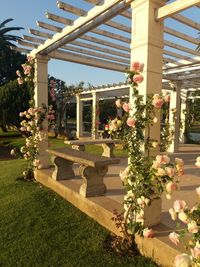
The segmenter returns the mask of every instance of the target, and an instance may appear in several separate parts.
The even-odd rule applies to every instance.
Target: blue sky
[[[6,0],[1,4],[0,15],[1,21],[8,18],[13,18],[15,21],[6,26],[20,26],[26,28],[21,31],[19,35],[28,34],[28,28],[41,29],[36,26],[36,20],[40,20],[42,21],[52,23],[46,19],[44,15],[46,11],[50,12],[73,19],[77,18],[70,14],[58,9],[56,6],[56,0]],[[72,63],[64,62],[56,60],[51,60],[49,63],[49,74],[61,79],[65,81],[68,85],[72,84],[76,84],[81,81],[85,81],[86,86],[88,82],[94,85],[100,85],[104,84],[121,82],[125,80],[124,74],[116,72]],[[184,15],[193,19],[199,22],[200,20],[200,9],[196,8],[192,8],[184,12]],[[63,2],[70,3],[81,8],[88,10],[93,6],[81,0],[63,0]],[[193,30],[188,27],[182,27],[184,26],[178,22],[176,29],[183,32],[187,31],[187,34],[191,34],[193,37],[197,37],[197,31]],[[169,19],[167,21],[168,26],[174,28],[174,21]],[[173,39],[170,36],[166,35],[166,39],[171,40]],[[183,45],[189,46],[189,44],[183,42]],[[125,23],[127,21],[120,21],[121,23]],[[58,26],[62,26],[60,23]]]

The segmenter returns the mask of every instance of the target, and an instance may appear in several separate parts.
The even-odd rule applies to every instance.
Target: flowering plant
[[[146,96],[146,101],[144,101],[144,97],[139,93],[138,86],[143,80],[141,72],[144,65],[138,62],[134,62],[131,69],[127,73],[127,80],[131,85],[133,89],[132,99],[131,103],[120,103],[125,113],[121,119],[116,118],[110,122],[109,129],[111,136],[115,138],[117,135],[128,150],[129,158],[129,165],[120,175],[123,184],[127,192],[124,198],[124,223],[126,232],[133,236],[137,233],[146,237],[153,237],[153,229],[145,228],[144,215],[144,210],[146,206],[150,205],[153,199],[159,197],[165,190],[167,198],[170,198],[172,192],[178,188],[177,184],[179,180],[179,176],[183,175],[183,161],[177,158],[174,164],[170,162],[170,158],[166,155],[158,155],[154,158],[150,154],[151,151],[156,149],[159,145],[158,141],[150,137],[151,126],[157,123],[158,119],[156,116],[164,103],[169,101],[169,97],[167,95],[163,96],[159,94],[150,95]],[[146,152],[144,153],[141,148],[144,148]]]
[[[175,266],[178,267],[184,266],[187,267],[193,266],[194,267],[200,267],[200,202],[196,203],[190,210],[184,200],[176,200],[173,207],[169,211],[173,221],[174,220],[178,219],[182,222],[188,226],[184,229],[179,232],[180,233],[173,232],[169,234],[169,239],[177,246],[181,241],[185,245],[186,249],[190,249],[191,255],[184,253],[176,256],[175,261]],[[197,157],[195,165],[200,168],[200,157]],[[200,199],[200,186],[195,189],[200,201]]]

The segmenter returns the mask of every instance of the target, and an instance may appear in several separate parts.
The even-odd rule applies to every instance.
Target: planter
[[[153,198],[151,201],[151,205],[149,206],[145,206],[144,211],[144,226],[147,227],[151,227],[160,224],[161,220],[162,201],[162,199],[158,197],[157,198]]]

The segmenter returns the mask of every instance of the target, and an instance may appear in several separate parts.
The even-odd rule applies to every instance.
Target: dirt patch
[[[13,155],[12,157],[10,153],[11,149],[10,148],[2,145],[0,145],[0,161],[7,160],[15,159],[15,158]]]

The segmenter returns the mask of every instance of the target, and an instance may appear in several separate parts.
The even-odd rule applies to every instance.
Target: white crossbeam
[[[186,9],[196,5],[199,4],[200,4],[200,0],[175,0],[177,1],[168,4],[162,7],[161,7],[157,10],[156,19],[158,19],[158,20],[166,18],[176,13],[178,13]]]

